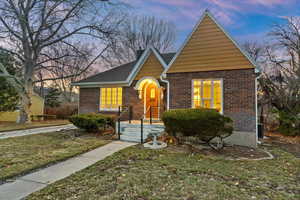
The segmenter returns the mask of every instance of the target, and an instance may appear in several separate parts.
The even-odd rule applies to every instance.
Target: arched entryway
[[[159,119],[160,115],[161,101],[162,101],[161,96],[162,98],[161,91],[161,87],[159,83],[155,78],[151,77],[144,77],[138,81],[135,87],[135,89],[139,91],[139,97],[144,105],[144,118],[148,119],[152,116],[152,119]]]

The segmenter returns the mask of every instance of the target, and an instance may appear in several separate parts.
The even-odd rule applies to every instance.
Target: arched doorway
[[[140,80],[136,83],[135,89],[139,91],[139,97],[142,101],[144,105],[144,118],[148,119],[152,116],[152,119],[159,119],[160,115],[160,105],[162,100],[161,97],[161,88],[159,82],[155,79],[151,77],[145,77]]]
[[[159,117],[160,104],[160,100],[159,95],[160,97],[160,91],[156,84],[152,83],[150,83],[145,87],[144,92],[144,107],[145,113],[144,111],[146,118],[148,118],[149,120],[150,117],[158,119]]]

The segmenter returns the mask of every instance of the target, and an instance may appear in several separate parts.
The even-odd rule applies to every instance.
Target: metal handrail
[[[121,118],[123,115],[124,114],[128,112],[129,112],[129,123],[131,123],[132,117],[132,106],[119,106],[117,121],[118,121],[118,138],[120,141],[120,134],[121,136],[120,132],[121,132],[120,128]],[[124,107],[125,109],[123,110],[122,108]]]
[[[161,106],[149,106],[146,110],[146,112],[142,115],[141,119],[144,119],[146,115],[148,112],[149,110],[150,112],[150,124],[152,124],[152,109],[155,108],[159,108],[160,110]]]

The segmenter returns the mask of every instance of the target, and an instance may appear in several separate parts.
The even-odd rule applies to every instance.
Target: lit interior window
[[[193,108],[201,108],[199,107],[208,108],[213,108],[219,111],[220,112],[222,112],[222,90],[221,81],[219,80],[193,80],[193,98],[192,96],[193,101],[192,103]]]
[[[100,110],[117,110],[122,104],[122,88],[101,88],[100,91]]]

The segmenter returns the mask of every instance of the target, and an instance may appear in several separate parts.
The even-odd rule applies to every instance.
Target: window
[[[119,106],[123,105],[122,104],[122,88],[101,88],[100,91],[100,110],[118,110]]]
[[[155,99],[155,92],[156,94],[155,88],[151,88],[150,93],[150,97],[151,99]]]
[[[213,108],[217,110],[222,113],[223,112],[222,103],[222,81],[220,80],[198,80],[198,79],[192,81],[192,90],[193,88],[192,95],[192,107],[195,108],[203,107],[206,108]]]

